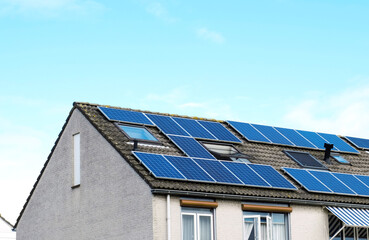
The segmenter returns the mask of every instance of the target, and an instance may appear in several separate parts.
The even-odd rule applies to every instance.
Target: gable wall
[[[79,111],[75,109],[35,190],[18,224],[17,231],[17,240],[51,240],[66,239],[70,240],[97,239],[133,239],[152,239],[152,195],[149,187],[114,149],[86,119]],[[80,132],[81,142],[81,186],[72,190],[73,180],[73,134]]]

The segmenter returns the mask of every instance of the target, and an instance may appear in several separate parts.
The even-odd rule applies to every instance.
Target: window
[[[145,127],[141,126],[133,126],[123,125],[119,125],[120,129],[125,133],[128,138],[135,140],[141,140],[145,141],[158,142],[158,141]]]
[[[73,186],[78,186],[80,183],[80,135],[78,132],[77,134],[73,135],[74,153],[74,171]]]
[[[338,154],[331,154],[331,157],[334,159],[338,162],[342,164],[349,164],[351,163],[342,156]]]
[[[207,148],[207,150],[211,152],[217,159],[222,160],[230,160],[240,162],[250,163],[249,159],[252,157],[245,154],[244,154],[237,150],[234,146],[225,144],[202,142],[202,145]]]
[[[284,150],[283,152],[289,157],[301,166],[305,168],[322,169],[326,170],[329,169],[310,154],[306,152],[290,151]]]
[[[288,227],[287,214],[283,213],[254,212],[244,211],[244,222],[243,224],[244,228],[243,233],[244,231],[244,236],[243,240],[288,240]]]
[[[182,222],[182,240],[214,240],[213,225],[213,212],[211,209],[191,208],[182,208],[182,214],[181,212]]]

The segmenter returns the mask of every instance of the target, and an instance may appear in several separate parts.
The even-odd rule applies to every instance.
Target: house
[[[221,121],[173,115],[76,102],[73,107],[37,180],[16,222],[17,240],[99,239],[211,240],[284,240],[369,239],[369,152],[369,140],[353,137],[230,121]]]
[[[0,213],[0,239],[3,240],[15,240],[16,238],[16,234],[13,230],[12,232],[13,226],[10,222],[8,222]]]

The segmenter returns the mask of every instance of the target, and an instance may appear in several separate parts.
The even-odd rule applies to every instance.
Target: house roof
[[[243,142],[235,145],[243,153],[252,156],[252,163],[270,165],[280,172],[283,176],[296,186],[299,186],[297,191],[293,191],[277,189],[271,189],[243,186],[198,182],[193,182],[177,180],[155,178],[140,162],[132,153],[133,147],[132,141],[118,128],[114,122],[107,119],[97,107],[105,107],[170,116],[199,119],[193,117],[174,115],[145,111],[86,103],[79,102],[75,102],[71,111],[57,140],[17,220],[16,227],[39,180],[55,148],[74,109],[78,109],[97,130],[130,165],[152,189],[153,193],[180,193],[192,195],[216,196],[226,198],[251,199],[260,200],[265,199],[289,202],[293,201],[303,203],[326,205],[360,206],[369,208],[369,197],[364,197],[315,193],[309,192],[302,188],[291,178],[281,170],[282,167],[301,168],[298,164],[290,159],[282,150],[300,151],[307,152],[320,161],[324,158],[324,151],[256,142],[247,141],[246,139],[224,122],[211,119],[203,119],[209,121],[216,121],[220,123]],[[365,151],[359,150],[360,154],[340,153],[343,157],[350,161],[351,165],[341,164],[333,161],[328,165],[324,163],[332,172],[338,172],[365,175],[369,169],[369,153]],[[155,126],[146,126],[150,131],[160,142],[162,146],[147,144],[139,144],[136,151],[159,154],[181,156],[185,156],[183,152],[164,134]]]

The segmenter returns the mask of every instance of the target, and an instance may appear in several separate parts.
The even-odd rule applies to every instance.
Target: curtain
[[[273,228],[272,226],[273,232],[273,240],[286,240],[286,230],[285,230],[286,228],[284,224],[278,223],[273,223]]]
[[[251,222],[249,222],[245,221],[244,224],[244,240],[254,240],[254,225],[253,221]]]
[[[194,240],[195,238],[194,220],[194,216],[192,215],[182,215],[183,233],[183,240]]]
[[[212,235],[211,230],[211,217],[209,216],[199,216],[199,221],[200,235],[200,239],[198,240],[212,240],[211,235]]]

